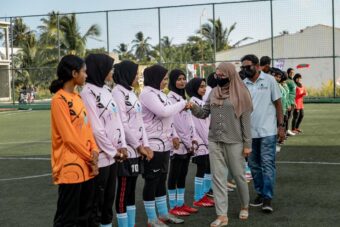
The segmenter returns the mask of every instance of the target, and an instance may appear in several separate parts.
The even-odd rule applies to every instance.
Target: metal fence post
[[[161,35],[161,20],[160,7],[156,8],[158,9],[158,30],[159,46],[159,55],[160,53],[159,63],[162,63],[162,50]]]
[[[336,67],[336,63],[335,58],[336,60],[335,42],[335,9],[334,0],[332,0],[332,30],[333,48],[333,97],[336,98]]]
[[[14,36],[13,23],[13,19],[14,18],[10,17],[10,22],[11,38],[11,68],[10,72],[11,70],[12,87],[12,100],[13,106],[15,103],[15,92],[14,69],[14,53],[13,55],[14,51],[13,48]]]
[[[106,33],[107,37],[107,52],[110,53],[109,38],[109,18],[108,11],[106,11],[106,31],[107,35]]]
[[[273,67],[274,55],[274,33],[273,29],[274,31],[273,18],[273,4],[272,0],[270,0],[270,9],[271,25],[271,51],[272,65]]]
[[[57,17],[57,32],[58,48],[58,61],[60,61],[61,57],[61,52],[60,45],[61,47],[60,42],[60,16],[58,12]]]
[[[212,4],[213,14],[213,28],[214,42],[213,40],[214,44],[213,42],[214,51],[214,55],[213,60],[215,65],[216,59],[216,34],[215,19],[215,4]]]

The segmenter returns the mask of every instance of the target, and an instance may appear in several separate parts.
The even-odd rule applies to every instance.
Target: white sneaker
[[[276,153],[279,153],[281,149],[281,146],[277,145],[276,146]]]
[[[290,136],[295,136],[296,134],[290,130],[287,130],[287,134]]]

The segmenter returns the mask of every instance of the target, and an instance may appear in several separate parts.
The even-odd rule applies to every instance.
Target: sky
[[[52,10],[64,13],[77,12],[142,8],[194,4],[226,2],[223,5],[219,4],[215,6],[215,17],[220,19],[225,27],[229,27],[236,22],[236,29],[232,33],[230,37],[232,44],[245,37],[252,37],[246,43],[268,38],[271,34],[270,13],[270,2],[234,3],[230,4],[235,0],[141,0],[33,0],[2,0],[0,10],[0,17],[46,14]],[[274,36],[285,30],[294,33],[308,26],[319,24],[332,25],[331,0],[274,0],[273,5],[273,12]],[[109,12],[109,50],[115,49],[121,42],[131,44],[135,34],[140,31],[150,38],[150,43],[154,45],[158,43],[158,10],[133,10],[135,11]],[[199,30],[200,24],[206,23],[213,15],[211,5],[174,8],[165,8],[160,10],[161,20],[161,37],[168,35],[174,44],[185,42],[190,35],[194,35]],[[98,24],[101,29],[101,35],[95,40],[88,40],[87,47],[92,48],[107,47],[106,18],[106,13],[77,14],[80,29],[83,35],[92,24]],[[38,31],[37,26],[39,26],[41,17],[28,17],[23,20],[31,29]],[[335,25],[340,28],[340,0],[335,0]]]

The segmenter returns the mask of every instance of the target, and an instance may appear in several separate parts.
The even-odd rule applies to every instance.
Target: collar
[[[247,78],[244,79],[244,82],[247,84],[255,84],[259,81],[261,80],[265,80],[265,77],[269,75],[261,71],[260,75],[259,76],[255,82],[253,82]]]
[[[170,91],[168,95],[170,96],[171,95],[175,97],[175,99],[176,99],[179,100],[177,99],[183,100],[183,97],[172,91]]]

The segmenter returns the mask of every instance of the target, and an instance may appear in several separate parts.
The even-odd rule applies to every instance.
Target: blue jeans
[[[252,150],[251,154],[248,159],[249,166],[251,170],[252,175],[256,192],[264,198],[267,199],[272,199],[273,195],[273,191],[275,183],[276,173],[275,161],[276,155],[276,145],[277,139],[275,134],[274,136],[270,136],[261,138],[252,138]]]

